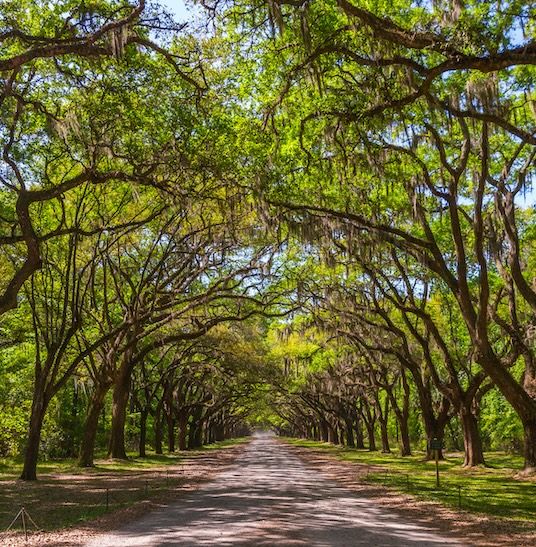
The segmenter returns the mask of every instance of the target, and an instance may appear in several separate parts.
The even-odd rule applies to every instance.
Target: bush
[[[27,433],[27,412],[23,409],[19,407],[0,410],[0,456],[2,457],[19,455],[22,452]]]

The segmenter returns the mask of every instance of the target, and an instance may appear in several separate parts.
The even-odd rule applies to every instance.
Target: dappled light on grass
[[[24,505],[42,530],[53,530],[81,523],[112,511],[170,494],[174,489],[185,488],[193,481],[206,480],[222,461],[231,456],[225,456],[226,450],[212,450],[211,452],[199,451],[163,456],[151,455],[145,459],[135,459],[123,461],[98,460],[95,468],[76,468],[73,461],[45,462],[40,470],[41,479],[35,483],[17,480],[18,468],[16,463],[7,461],[6,466],[10,473],[1,474],[0,505],[0,532],[6,528],[20,506]],[[227,442],[224,446],[234,446],[234,442]],[[108,512],[106,507],[107,489],[108,491]],[[222,448],[220,442],[214,448]]]
[[[446,459],[440,462],[440,489],[435,487],[435,462],[425,461],[423,452],[407,457],[401,457],[394,453],[386,454],[360,449],[345,448],[327,443],[297,439],[286,439],[287,442],[296,446],[309,448],[332,454],[343,460],[356,464],[355,473],[368,482],[389,487],[422,498],[443,503],[448,506],[480,513],[524,520],[536,520],[534,496],[536,485],[536,477],[519,477],[517,471],[521,460],[519,456],[491,452],[486,453],[487,467],[462,468],[463,455],[458,453],[447,453]]]

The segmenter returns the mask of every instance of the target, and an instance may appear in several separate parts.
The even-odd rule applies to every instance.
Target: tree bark
[[[140,414],[140,426],[139,449],[139,457],[143,458],[146,457],[147,428],[147,424],[148,412],[147,410],[143,410]]]
[[[175,421],[171,409],[166,414],[167,434],[168,448],[168,452],[171,453],[175,452]]]
[[[362,422],[358,417],[355,421],[355,432],[356,444],[356,448],[361,449],[365,449],[364,436],[363,431]]]
[[[531,395],[531,391],[526,391],[526,387],[519,384],[502,364],[500,360],[494,353],[491,347],[483,343],[483,347],[476,355],[475,360],[480,365],[493,381],[518,415],[522,423],[525,435],[524,442],[524,468],[525,472],[531,472],[536,470],[536,400]]]
[[[155,438],[155,454],[159,455],[163,454],[163,426],[162,405],[161,400],[157,406],[155,411],[154,424],[155,432],[154,430]]]
[[[375,451],[377,450],[375,438],[375,428],[376,418],[375,409],[370,407],[372,406],[367,403],[364,400],[360,411],[367,430],[368,440],[368,451]]]
[[[214,437],[215,441],[222,441],[225,439],[225,435],[224,431],[225,429],[222,421],[218,421],[215,425],[215,432]]]
[[[202,418],[203,410],[201,406],[194,407],[191,413],[191,419],[188,434],[188,448],[190,449],[199,448],[202,444],[202,425],[203,427]]]
[[[84,431],[80,448],[78,465],[81,467],[94,467],[94,452],[100,414],[103,410],[105,397],[110,387],[110,383],[95,386],[85,423]]]
[[[204,421],[200,421],[196,429],[195,428],[194,441],[194,448],[200,448],[203,444],[202,440],[203,440],[204,425]]]
[[[435,451],[430,448],[432,440],[435,438],[441,441],[444,439],[444,431],[447,424],[450,419],[449,411],[450,407],[450,400],[443,398],[440,409],[436,418],[431,400],[428,396],[428,392],[421,394],[419,393],[420,397],[422,416],[427,439],[426,454],[426,460],[433,460],[435,457]],[[439,459],[443,459],[443,451],[439,449]]]
[[[376,451],[375,431],[374,425],[370,425],[367,423],[366,425],[368,437],[368,450],[371,451]]]
[[[391,453],[391,451],[389,441],[387,424],[387,420],[383,419],[380,419],[380,427],[382,447],[382,453]]]
[[[353,428],[352,420],[350,418],[346,418],[345,420],[346,432],[346,445],[349,447],[355,447],[354,433]]]
[[[411,446],[409,430],[408,421],[408,416],[404,414],[399,421],[400,437],[400,452],[401,456],[411,456]]]
[[[478,426],[477,418],[469,408],[462,406],[460,412],[460,419],[462,426],[464,441],[464,448],[465,452],[464,467],[470,467],[485,464],[481,438]]]
[[[410,401],[410,390],[405,371],[403,368],[401,374],[401,378],[403,390],[403,394],[402,409],[398,404],[395,395],[392,390],[389,391],[389,395],[398,425],[400,435],[398,439],[400,450],[400,456],[407,456],[411,455],[411,445],[409,431]]]
[[[187,444],[188,422],[188,414],[184,411],[180,411],[178,419],[178,438],[179,450],[182,451],[187,450],[188,446]]]
[[[27,441],[24,456],[24,466],[20,478],[23,480],[37,480],[37,466],[42,426],[48,403],[45,396],[43,382],[36,379],[34,390]]]
[[[328,426],[327,422],[323,419],[321,421],[321,439],[324,443],[329,441],[329,435]]]
[[[525,437],[524,442],[525,472],[528,473],[532,473],[536,472],[536,420],[526,420],[523,422]]]
[[[389,441],[388,430],[389,404],[389,398],[386,396],[383,410],[382,410],[380,400],[377,401],[378,407],[378,417],[380,424],[380,429],[382,448],[382,453],[391,453]]]
[[[339,441],[336,427],[335,427],[330,424],[328,424],[328,442],[332,443],[333,444],[339,444]]]
[[[130,379],[130,367],[125,363],[123,363],[120,371],[114,382],[112,404],[112,414],[111,435],[109,451],[109,457],[116,459],[121,459],[126,460],[127,458],[125,443],[125,432],[126,416],[129,397]]]

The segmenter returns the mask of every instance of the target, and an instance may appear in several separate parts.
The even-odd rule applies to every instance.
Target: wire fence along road
[[[523,481],[517,484],[513,481],[505,485],[502,478],[493,481],[493,485],[480,487],[468,480],[464,482],[462,478],[454,479],[448,476],[448,471],[441,471],[439,488],[435,483],[435,474],[425,477],[414,477],[409,473],[386,470],[368,472],[364,477],[364,481],[375,484],[379,484],[412,494],[441,502],[453,507],[479,512],[487,512],[507,517],[536,518],[536,483],[530,483]],[[533,502],[526,505],[518,505],[518,501],[527,497],[527,488],[533,489]]]
[[[2,511],[1,530],[24,530],[28,528],[28,520],[21,517],[31,516],[34,526],[41,530],[53,527],[58,516],[50,516],[64,512],[79,513],[81,518],[95,517],[108,511],[125,507],[169,491],[184,484],[190,476],[184,466],[170,471],[149,471],[141,475],[137,474],[131,478],[130,484],[124,485],[129,479],[123,476],[111,477],[107,480],[100,477],[86,477],[90,482],[93,478],[99,484],[95,485],[80,484],[74,488],[70,485],[64,485],[64,481],[35,485],[16,484],[16,495],[3,499],[1,505],[5,506]],[[47,488],[55,493],[47,499],[46,493],[38,494],[36,488]],[[12,503],[11,498],[16,498],[16,504]]]

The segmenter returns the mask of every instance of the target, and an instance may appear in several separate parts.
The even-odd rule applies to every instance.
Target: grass
[[[229,439],[202,446],[199,450],[203,452],[210,451],[216,449],[231,447],[239,444],[243,444],[249,441],[251,437],[238,437],[240,438]]]
[[[312,448],[331,454],[344,461],[349,461],[361,466],[364,480],[389,487],[399,491],[407,492],[417,497],[437,501],[451,507],[460,507],[473,512],[519,520],[536,522],[536,482],[534,477],[519,477],[519,471],[522,467],[523,461],[521,457],[497,452],[486,452],[487,467],[462,468],[463,455],[458,453],[448,453],[444,461],[439,462],[440,480],[440,487],[436,488],[435,475],[435,461],[425,461],[423,452],[408,457],[337,446],[327,443],[297,439],[284,439],[289,443],[299,447]]]
[[[196,450],[167,455],[148,454],[147,458],[139,458],[132,453],[127,461],[96,459],[94,468],[78,468],[74,459],[54,460],[38,463],[38,481],[18,481],[23,462],[16,459],[0,459],[0,531],[5,530],[21,506],[25,507],[41,529],[55,530],[76,525],[100,516],[112,510],[128,507],[142,501],[165,495],[191,477],[190,470],[205,465],[205,469],[197,479],[206,474],[206,466],[211,462],[217,462],[215,451],[244,443],[247,438],[237,438],[208,445]]]
[[[228,447],[247,442],[247,437],[219,441],[190,451],[159,455],[149,452],[145,458],[138,457],[137,452],[128,452],[128,460],[109,460],[102,454],[97,454],[94,467],[88,468],[80,468],[77,464],[77,459],[70,458],[60,459],[53,459],[39,462],[36,475],[49,474],[86,474],[106,472],[121,472],[148,469],[158,466],[168,466],[180,464],[185,456]],[[18,477],[22,471],[23,463],[21,457],[17,458],[0,458],[0,480],[11,480]]]
[[[97,473],[103,471],[111,472],[116,471],[127,471],[150,468],[157,465],[161,466],[174,465],[180,462],[182,456],[176,455],[160,455],[150,454],[145,458],[139,458],[135,453],[129,453],[129,460],[109,460],[104,458],[104,456],[100,456],[95,459],[95,466],[91,468],[78,468],[76,459],[55,459],[39,462],[37,472],[38,476],[44,474],[60,474],[64,473],[75,474],[86,474]],[[19,476],[22,470],[22,461],[18,458],[4,458],[0,460],[0,480],[10,480]]]

